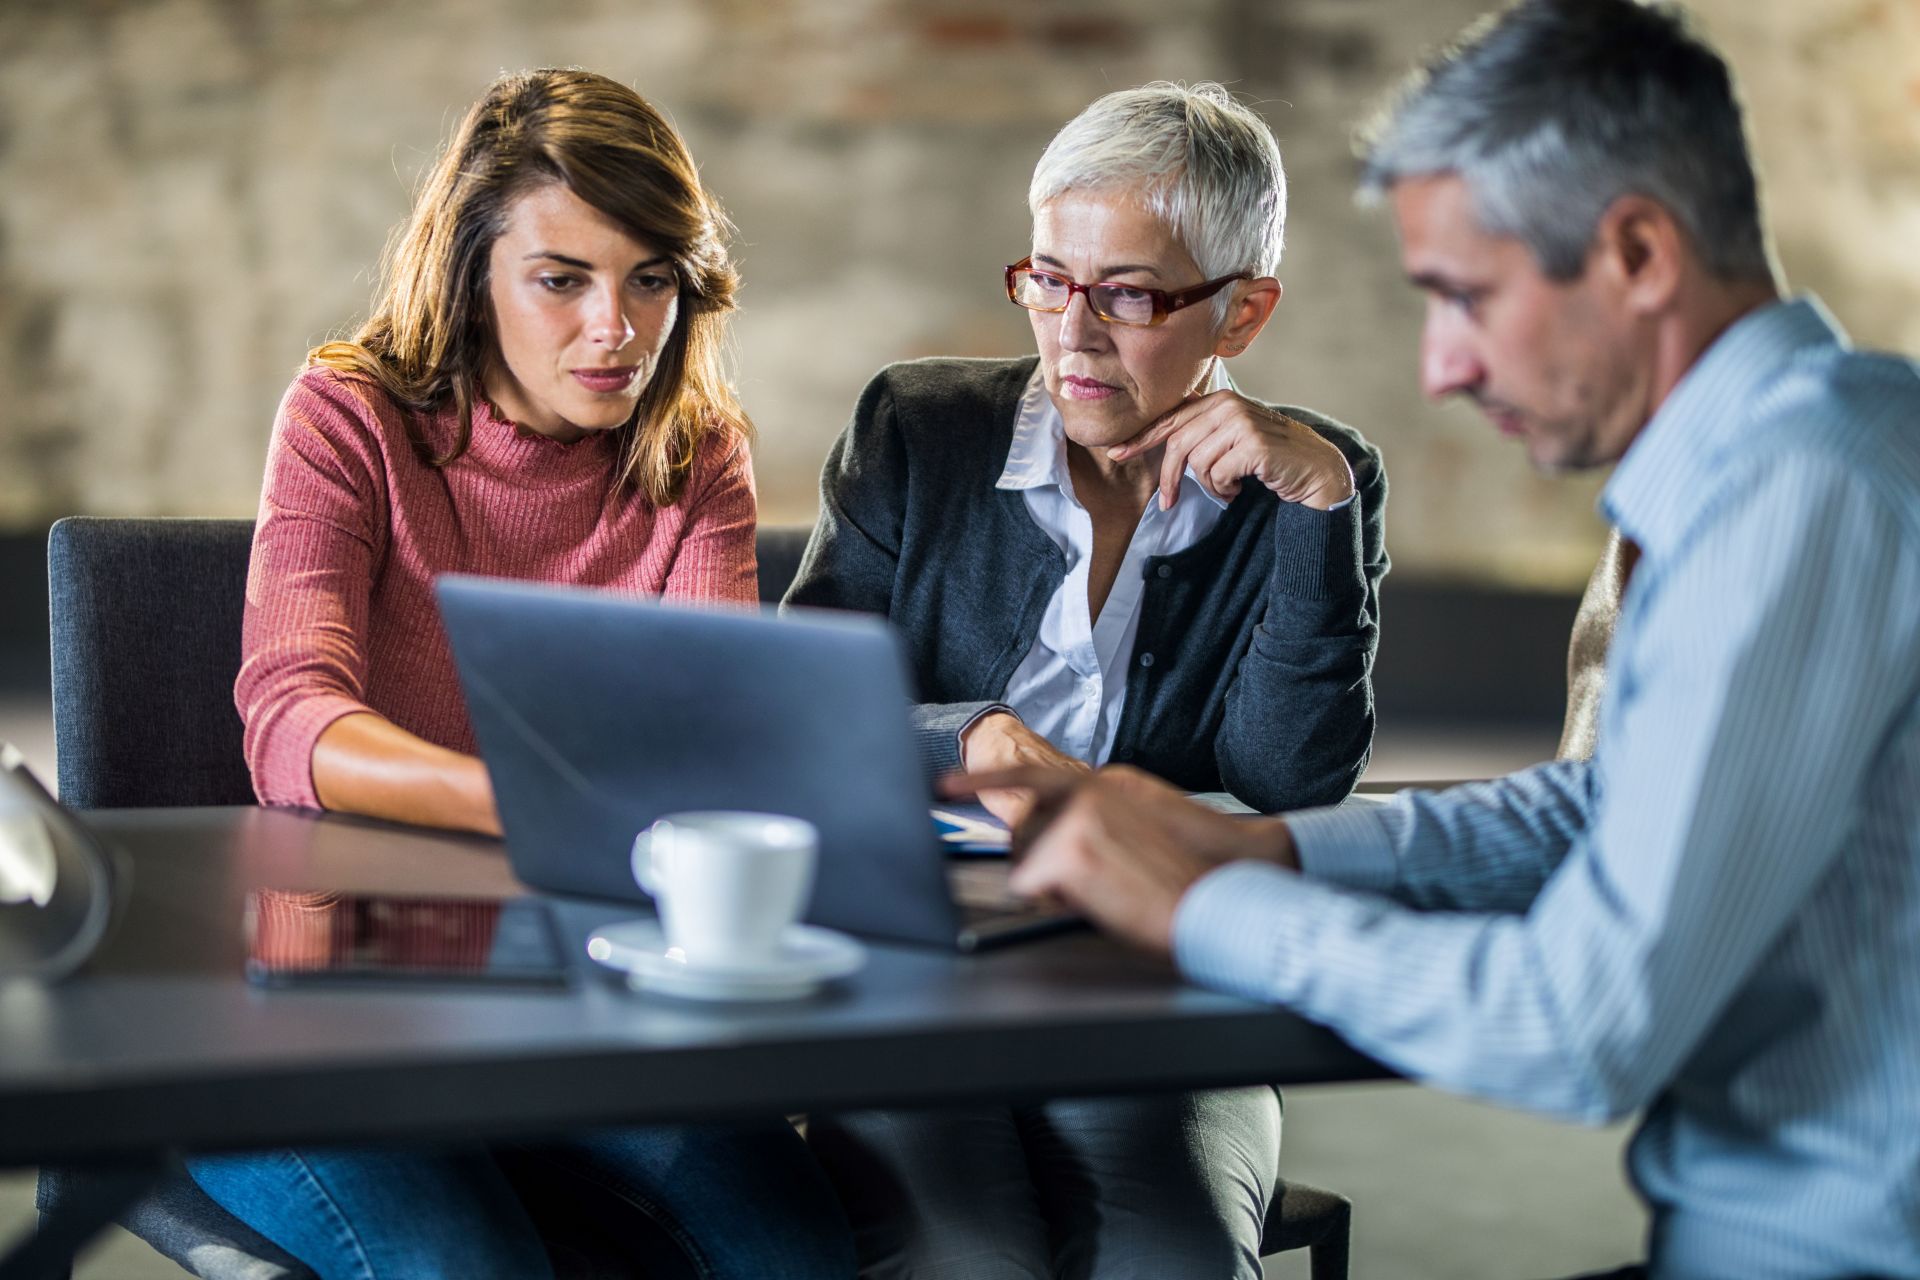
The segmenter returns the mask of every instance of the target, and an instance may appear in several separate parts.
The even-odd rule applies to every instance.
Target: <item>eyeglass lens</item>
[[[1128,324],[1144,325],[1152,322],[1155,310],[1153,295],[1147,291],[1108,284],[1098,284],[1085,289],[1092,309],[1103,318]],[[1021,305],[1032,309],[1050,311],[1064,310],[1070,301],[1073,290],[1071,283],[1060,276],[1033,270],[1014,272],[1014,299]]]

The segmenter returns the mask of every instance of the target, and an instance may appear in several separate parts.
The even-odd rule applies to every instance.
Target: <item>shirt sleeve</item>
[[[689,481],[688,513],[662,592],[663,599],[681,602],[757,605],[759,599],[755,545],[757,515],[756,496],[750,451],[742,433],[728,429],[715,432],[702,446],[702,461]]]
[[[1715,495],[1718,507],[1649,583],[1637,578],[1609,673],[1615,694],[1592,778],[1542,773],[1488,793],[1407,799],[1394,816],[1302,822],[1314,870],[1355,862],[1376,892],[1316,882],[1270,866],[1234,863],[1191,889],[1175,917],[1176,958],[1197,981],[1294,1007],[1405,1074],[1443,1087],[1581,1120],[1602,1122],[1646,1105],[1678,1071],[1838,857],[1875,752],[1919,680],[1920,569],[1897,512],[1861,478],[1814,457],[1738,478]],[[1443,863],[1454,853],[1501,868],[1462,876],[1501,903],[1549,864],[1554,868],[1524,910],[1418,910],[1383,894],[1439,905]],[[1542,806],[1532,854],[1517,853],[1534,818],[1532,799]]]
[[[337,718],[368,709],[364,701],[368,615],[374,567],[384,550],[388,523],[383,466],[371,410],[338,375],[312,370],[293,383],[281,405],[273,429],[248,575],[242,638],[242,663],[235,687],[236,705],[244,725],[244,750],[257,795],[263,803],[319,808],[310,765],[316,740]]]
[[[1378,451],[1355,438],[1342,447],[1354,472],[1356,492],[1346,505],[1325,512],[1291,502],[1281,504],[1274,517],[1275,559],[1266,604],[1229,686],[1213,749],[1223,786],[1251,806],[1265,812],[1336,802],[1348,794],[1366,768],[1376,724],[1370,674],[1379,636],[1379,589],[1389,564],[1383,533],[1388,481]]]
[[[884,370],[864,390],[850,423],[832,447],[822,470],[820,514],[794,581],[782,606],[842,609],[890,617],[905,525],[908,481],[906,450],[897,424],[892,390]],[[912,711],[913,732],[924,769],[930,779],[960,770],[959,733],[990,710],[1005,709],[994,697],[973,701],[916,705]]]
[[[1288,824],[1306,873],[1313,878],[1382,894],[1422,910],[1525,911],[1592,819],[1595,773],[1587,761],[1556,761],[1488,782],[1460,785],[1441,794],[1411,789],[1387,804],[1348,804],[1287,815]]]

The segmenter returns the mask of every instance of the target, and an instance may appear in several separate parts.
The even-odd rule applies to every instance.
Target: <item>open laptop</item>
[[[479,745],[491,775],[512,868],[523,883],[556,893],[648,901],[630,876],[629,853],[635,834],[667,812],[738,808],[803,817],[819,828],[822,847],[807,921],[869,937],[974,950],[1072,927],[1074,918],[1020,904],[1004,890],[1004,864],[949,869],[929,813],[931,796],[909,724],[908,669],[897,639],[884,621],[842,613],[683,608],[596,591],[447,575],[436,584],[440,607]]]

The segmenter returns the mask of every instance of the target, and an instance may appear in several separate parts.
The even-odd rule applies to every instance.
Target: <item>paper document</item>
[[[977,805],[954,805],[930,810],[934,826],[947,853],[962,856],[1004,856],[1010,851],[1011,834],[1007,827],[983,807]]]

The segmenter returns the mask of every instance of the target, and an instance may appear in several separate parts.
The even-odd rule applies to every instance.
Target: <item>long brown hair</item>
[[[678,318],[632,419],[618,429],[620,475],[659,507],[678,501],[698,446],[708,432],[731,427],[750,434],[751,426],[732,392],[722,366],[727,324],[738,282],[724,243],[731,227],[718,203],[705,190],[684,141],[662,115],[630,88],[598,74],[576,69],[538,69],[503,76],[475,103],[426,177],[407,223],[397,230],[384,259],[381,289],[373,313],[351,340],[326,342],[309,353],[308,363],[366,376],[409,410],[427,414],[454,405],[458,436],[440,453],[415,431],[414,447],[433,465],[442,467],[466,451],[483,374],[498,352],[489,303],[489,254],[519,197],[555,181],[673,261],[681,286]]]

